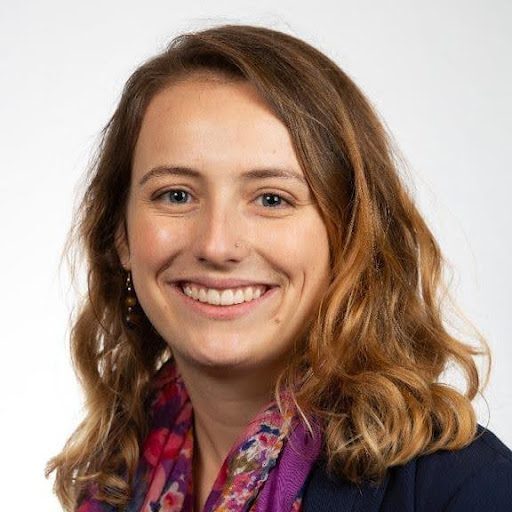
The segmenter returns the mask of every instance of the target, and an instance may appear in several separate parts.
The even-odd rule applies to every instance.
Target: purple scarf
[[[221,468],[202,512],[299,512],[302,508],[302,498],[308,474],[321,449],[321,439],[320,430],[314,426],[315,436],[311,436],[301,421],[291,417],[284,417],[280,414],[276,404],[272,402],[259,412],[233,446]],[[183,381],[171,359],[162,367],[155,378],[155,392],[151,407],[151,429],[143,445],[141,455],[137,469],[132,497],[124,512],[192,512],[194,503],[192,468],[193,446],[193,410]],[[94,487],[84,499],[76,512],[113,512],[116,508],[94,499]]]

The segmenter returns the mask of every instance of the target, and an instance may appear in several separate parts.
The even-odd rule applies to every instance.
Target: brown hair
[[[154,95],[173,80],[198,71],[213,72],[229,78],[250,81],[289,131],[296,153],[329,232],[332,277],[307,336],[275,385],[276,400],[284,389],[294,389],[297,411],[306,418],[319,418],[324,424],[324,451],[328,470],[355,482],[381,478],[388,467],[404,463],[415,456],[443,448],[457,449],[473,440],[477,423],[471,402],[481,386],[473,355],[489,353],[484,340],[480,351],[450,335],[442,319],[442,256],[433,236],[400,179],[391,141],[373,108],[356,85],[331,59],[299,39],[273,30],[253,26],[227,25],[179,36],[161,53],[140,66],[127,81],[119,105],[102,133],[102,140],[79,211],[79,219],[72,234],[85,247],[88,269],[88,294],[74,323],[71,335],[73,362],[85,393],[87,414],[59,454],[48,462],[47,476],[56,469],[55,491],[66,510],[73,510],[88,484],[97,484],[100,498],[116,506],[127,503],[142,441],[147,433],[147,410],[151,379],[170,354],[167,345],[145,317],[135,331],[126,330],[122,320],[124,274],[115,247],[117,229],[123,222],[130,181],[132,157],[145,109]],[[449,362],[459,367],[468,385],[463,393],[439,381]]]

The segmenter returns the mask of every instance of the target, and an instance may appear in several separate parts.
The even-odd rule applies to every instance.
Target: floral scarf
[[[282,417],[274,401],[259,412],[230,451],[221,467],[202,512],[300,512],[305,484],[312,465],[318,456],[321,448],[321,437],[317,428],[314,436],[310,435],[301,422],[292,417]],[[183,381],[176,368],[175,363],[171,360],[162,366],[154,381],[156,388],[151,407],[151,428],[142,448],[142,455],[137,468],[133,495],[124,512],[193,512],[194,504],[192,469],[193,445],[193,410]],[[76,512],[115,512],[115,508],[94,498],[91,491],[78,508]]]

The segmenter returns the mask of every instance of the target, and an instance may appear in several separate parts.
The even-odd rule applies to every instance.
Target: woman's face
[[[171,348],[178,364],[233,370],[269,369],[283,364],[285,355],[304,330],[329,282],[329,253],[327,232],[294,152],[287,129],[265,104],[248,82],[190,77],[168,87],[153,98],[146,111],[134,155],[126,222],[127,238],[117,247],[124,268],[131,271],[136,294],[149,320]],[[232,305],[209,305],[219,300]]]

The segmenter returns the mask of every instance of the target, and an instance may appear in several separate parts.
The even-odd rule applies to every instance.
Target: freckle
[[[274,321],[276,324],[280,324],[281,323],[281,319],[279,317],[275,317]]]

